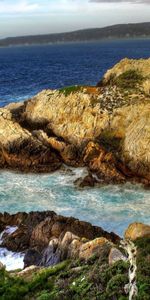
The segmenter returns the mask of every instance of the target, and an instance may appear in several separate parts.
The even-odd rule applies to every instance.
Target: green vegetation
[[[82,91],[83,89],[83,87],[79,86],[68,86],[70,87],[66,87],[59,89],[59,92],[64,94],[66,97],[70,95],[71,93],[75,93],[79,91]]]
[[[37,275],[33,275],[30,279],[22,279],[11,275],[3,269],[0,272],[0,300],[18,300],[22,299],[37,300],[80,300],[78,299],[87,300],[127,300],[128,296],[125,294],[124,287],[128,282],[128,272],[129,264],[122,261],[116,263],[112,266],[109,266],[107,260],[107,256],[102,259],[94,256],[87,262],[81,260],[71,261],[66,261],[57,265],[56,266],[41,270]],[[146,238],[144,239],[139,239],[136,243],[138,248],[137,261],[138,270],[137,272],[138,296],[136,300],[148,300],[150,293],[150,259],[149,255],[150,251],[150,239]]]
[[[142,84],[143,79],[144,79],[143,77],[138,71],[134,70],[129,70],[120,75],[116,78],[112,79],[112,82],[116,84],[119,87],[125,89],[135,89],[141,82]]]
[[[3,300],[12,300],[31,299],[38,299],[38,295],[34,298],[33,296],[37,294],[41,291],[46,290],[45,294],[49,291],[53,291],[54,282],[53,277],[54,277],[59,274],[59,272],[65,269],[68,264],[68,262],[66,261],[59,264],[54,267],[51,267],[40,271],[39,274],[33,276],[31,280],[30,281],[26,281],[21,278],[19,278],[15,276],[10,275],[9,273],[5,271],[5,269],[0,270],[0,299]],[[45,298],[41,298],[41,300],[43,299]]]
[[[137,300],[149,300],[150,298],[150,238],[145,238],[141,239],[136,240],[136,244],[138,248],[137,268],[138,269],[137,278],[139,294],[137,298]]]

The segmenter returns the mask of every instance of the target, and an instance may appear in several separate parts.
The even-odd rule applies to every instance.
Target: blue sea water
[[[19,211],[44,210],[52,210],[64,215],[77,217],[83,220],[89,221],[104,228],[109,231],[114,231],[122,235],[128,224],[134,221],[144,222],[150,224],[150,213],[149,209],[150,193],[139,186],[133,186],[129,184],[122,186],[106,186],[101,188],[97,188],[78,190],[73,184],[74,179],[80,176],[84,170],[77,169],[71,174],[66,174],[62,172],[58,172],[51,174],[42,175],[20,174],[9,172],[1,171],[0,176],[0,212],[7,211],[11,213]],[[150,56],[150,40],[127,40],[125,41],[108,41],[96,43],[72,44],[24,47],[4,48],[0,48],[0,106],[3,106],[13,101],[19,101],[30,97],[45,88],[59,88],[65,86],[78,84],[81,85],[95,85],[100,79],[107,69],[113,66],[116,62],[125,57],[134,58],[146,58]]]
[[[29,97],[46,88],[58,88],[70,85],[95,85],[106,71],[121,59],[125,57],[134,58],[146,58],[150,56],[150,40],[126,40],[122,41],[109,41],[93,43],[72,44],[54,45],[41,46],[0,48],[0,106],[12,101],[18,101]]]

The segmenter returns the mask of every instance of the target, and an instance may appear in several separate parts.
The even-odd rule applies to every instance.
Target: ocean
[[[150,214],[149,209],[150,193],[139,186],[135,186],[128,184],[121,186],[105,186],[101,188],[96,188],[80,190],[74,186],[73,181],[85,171],[84,169],[73,169],[71,174],[66,174],[61,171],[51,174],[42,175],[20,174],[7,171],[1,171],[0,178],[0,212],[6,211],[13,213],[20,211],[43,210],[53,210],[61,214],[68,216],[73,216],[100,226],[109,231],[114,231],[122,236],[124,231],[128,224],[134,221],[144,222],[150,224]],[[105,72],[121,59],[125,57],[134,58],[146,58],[150,56],[150,40],[126,40],[122,41],[106,41],[94,43],[51,45],[43,46],[21,47],[0,48],[0,107],[12,102],[27,99],[43,89],[54,89],[71,85],[95,85],[100,79]]]
[[[107,41],[92,43],[68,44],[51,45],[43,46],[21,47],[0,48],[0,106],[3,106],[12,101],[18,101],[29,98],[38,92],[44,89],[54,89],[70,85],[95,85],[100,79],[104,73],[121,59],[125,57],[132,58],[146,58],[150,56],[150,40],[125,40],[121,41]]]

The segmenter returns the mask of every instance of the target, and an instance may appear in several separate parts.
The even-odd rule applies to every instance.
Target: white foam
[[[16,269],[22,269],[24,266],[24,261],[23,263],[24,258],[24,254],[22,253],[15,253],[11,251],[10,251],[5,248],[0,247],[0,262],[5,266],[7,271],[8,271]],[[3,236],[5,233],[9,235],[13,233],[17,230],[18,227],[16,226],[7,226],[4,231],[0,234],[0,245],[2,244],[3,240]]]
[[[4,231],[1,232],[0,237],[0,246],[3,241],[3,236],[5,233],[9,235],[15,232],[18,228],[17,226],[6,226],[6,229],[5,227]]]
[[[9,251],[5,248],[0,248],[0,261],[1,261],[3,265],[5,265],[7,271],[18,269],[23,269],[24,265],[24,261],[23,263],[24,258],[24,254],[22,253],[14,253],[11,251]]]
[[[18,211],[24,211],[28,212],[32,210],[53,210],[59,214],[76,217],[82,220],[88,221],[96,225],[100,226],[109,231],[114,231],[120,235],[122,235],[129,223],[137,221],[137,222],[150,223],[150,216],[149,207],[150,195],[149,191],[145,190],[139,185],[126,184],[124,185],[112,185],[104,186],[99,188],[77,189],[73,183],[77,178],[85,176],[87,172],[86,168],[69,168],[71,171],[61,170],[51,174],[23,174],[8,172],[1,172],[0,181],[0,211],[2,212],[6,211],[10,213],[15,213]]]

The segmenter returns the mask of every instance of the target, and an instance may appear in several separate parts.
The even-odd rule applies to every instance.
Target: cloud
[[[125,3],[140,4],[150,4],[150,0],[89,0],[90,3]]]
[[[31,12],[37,9],[40,6],[36,3],[30,2],[25,0],[17,1],[16,0],[14,4],[12,4],[12,1],[2,0],[0,0],[0,14],[9,14],[20,13],[24,13]]]
[[[47,13],[51,14],[62,13],[75,13],[79,11],[84,11],[87,5],[89,5],[89,0],[82,0],[82,4],[79,0],[44,0],[46,1],[38,0],[0,0],[0,14],[14,14],[12,15],[19,13],[30,13],[28,12],[43,14]]]
[[[43,15],[47,14],[52,15],[61,15],[65,14],[69,15],[74,14],[79,14],[83,13],[85,14],[88,12],[95,12],[96,14],[101,10],[107,8],[108,10],[108,5],[110,4],[112,5],[116,3],[117,4],[125,5],[130,3],[139,4],[150,4],[150,0],[81,0],[43,0],[45,1],[39,0],[0,0],[0,15],[3,16],[7,15],[30,14],[34,15],[36,14]],[[98,4],[103,4],[101,5]]]

